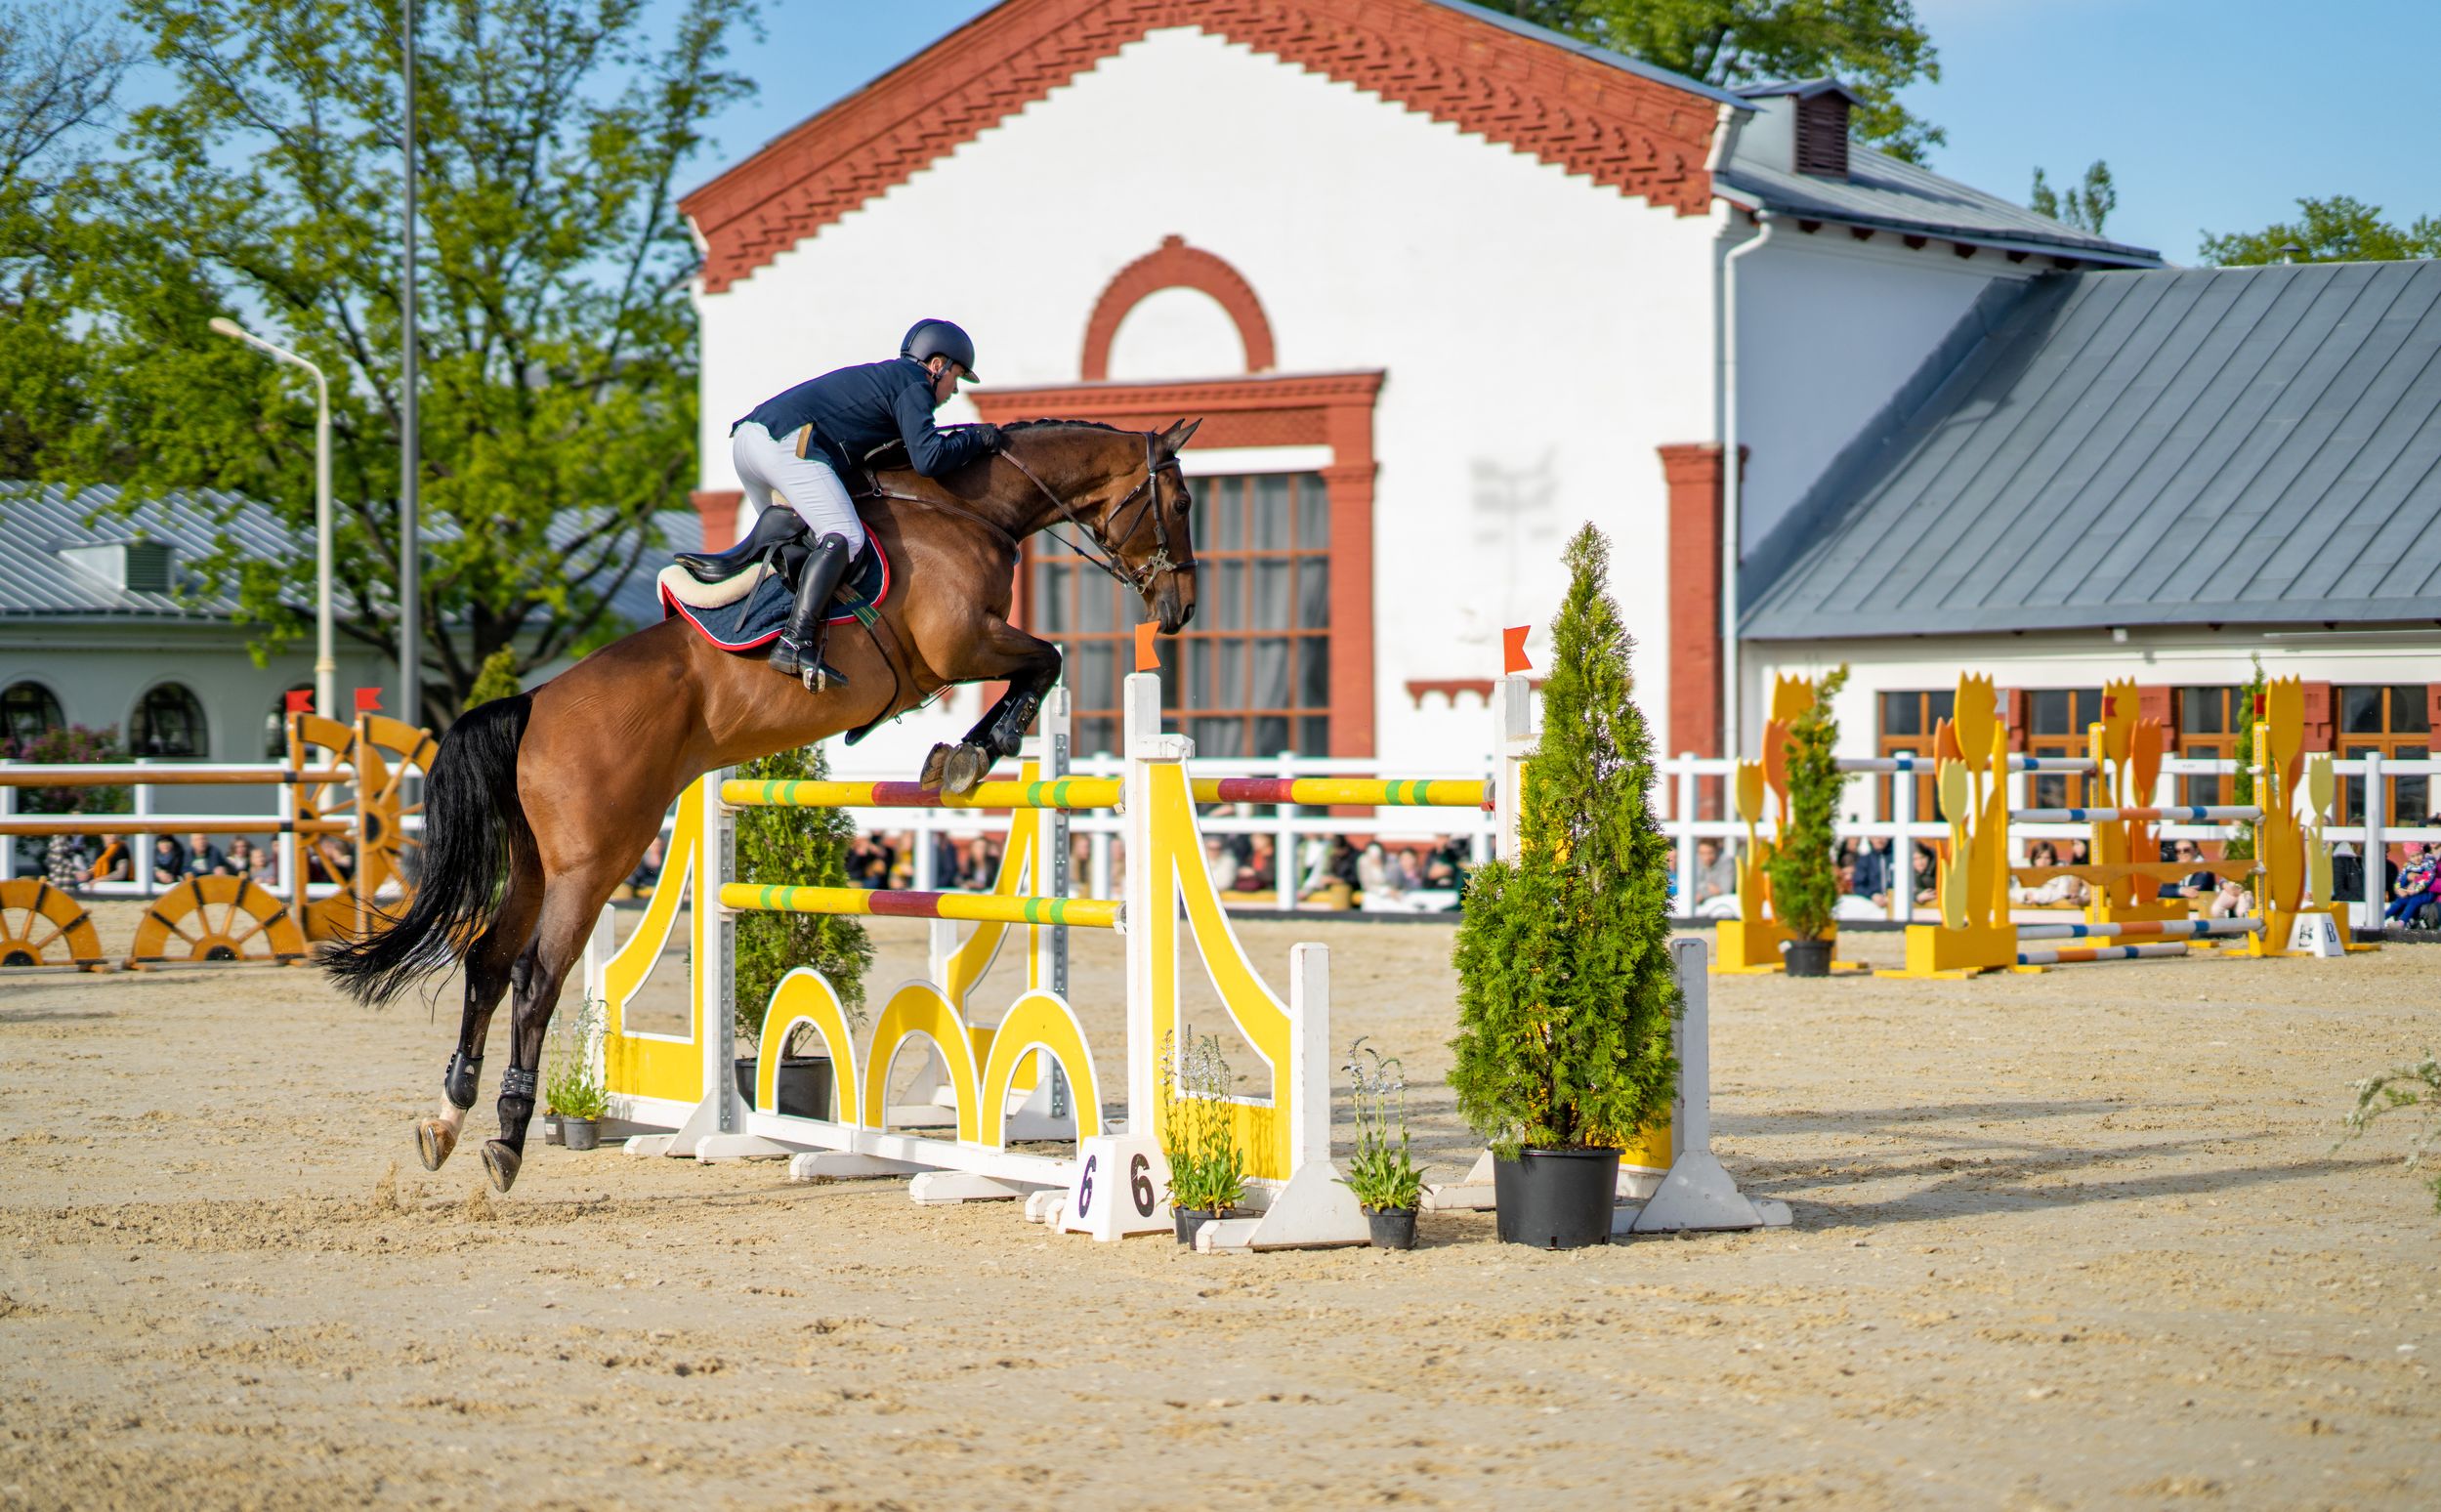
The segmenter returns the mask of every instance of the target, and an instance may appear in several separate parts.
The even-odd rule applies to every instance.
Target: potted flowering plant
[[[1352,1189],[1367,1216],[1373,1248],[1412,1249],[1422,1190],[1421,1171],[1412,1161],[1406,1118],[1405,1085],[1402,1063],[1369,1048],[1361,1037],[1351,1047],[1351,1056],[1343,1069],[1350,1076],[1358,1133],[1357,1148],[1343,1183]]]
[[[607,1110],[607,1091],[594,1071],[593,1056],[605,1005],[600,999],[585,999],[572,1025],[567,1025],[553,1034],[545,1086],[547,1116],[557,1118],[563,1143],[570,1150],[592,1150],[599,1144],[599,1122]]]
[[[1169,1165],[1169,1199],[1178,1242],[1191,1247],[1202,1224],[1227,1215],[1243,1198],[1243,1157],[1236,1142],[1234,1106],[1228,1101],[1231,1077],[1217,1036],[1190,1037],[1182,1055],[1168,1035],[1162,1045],[1161,1145]]]
[[[1460,1111],[1494,1155],[1498,1233],[1504,1240],[1552,1248],[1609,1242],[1620,1152],[1671,1107],[1677,1072],[1671,1029],[1682,1003],[1669,955],[1668,849],[1650,803],[1654,762],[1650,733],[1631,695],[1630,639],[1605,587],[1608,542],[1588,525],[1568,546],[1572,583],[1554,625],[1538,752],[1525,767],[1515,860],[1487,863],[1470,880],[1453,959],[1460,986],[1460,1031],[1450,1080]]]

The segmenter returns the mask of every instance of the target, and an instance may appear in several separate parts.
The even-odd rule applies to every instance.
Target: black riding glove
[[[985,451],[997,452],[1003,448],[1003,437],[1000,428],[994,424],[985,422],[974,425],[973,430],[980,440]]]

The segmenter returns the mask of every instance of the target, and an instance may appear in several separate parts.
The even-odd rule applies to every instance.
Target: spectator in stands
[[[189,878],[231,874],[226,857],[220,849],[212,845],[207,835],[196,831],[188,837],[187,861],[181,869],[184,876]]]
[[[1706,903],[1716,898],[1736,896],[1738,884],[1735,861],[1723,854],[1720,841],[1709,836],[1697,840],[1694,901],[1699,910]]]
[[[2210,871],[2198,869],[2186,873],[2175,881],[2163,884],[2157,894],[2164,901],[2184,900],[2191,902],[2210,897],[2217,889],[2217,877]],[[2163,858],[2182,864],[2200,863],[2203,860],[2199,846],[2194,841],[2181,839],[2171,843],[2169,856]]]
[[[62,834],[50,837],[46,850],[46,878],[50,886],[64,892],[75,890],[88,874],[84,837]]]
[[[1273,890],[1277,884],[1274,862],[1275,843],[1270,836],[1253,836],[1248,859],[1237,877],[1238,889],[1242,892],[1265,892]]]
[[[1401,894],[1396,866],[1379,841],[1373,841],[1366,846],[1357,861],[1357,887],[1368,903],[1398,899]]]
[[[860,833],[850,845],[844,865],[852,885],[870,890],[888,888],[892,857],[889,849],[877,836]]]
[[[232,837],[228,849],[222,874],[242,878],[251,878],[255,867],[255,846],[246,836]]]
[[[117,836],[106,837],[100,853],[82,878],[85,883],[133,880],[133,865],[125,839]]]
[[[342,884],[352,879],[355,862],[353,851],[339,835],[324,834],[316,837],[308,855],[309,882]]]
[[[2083,882],[2073,876],[2057,876],[2024,886],[2011,886],[2009,899],[2013,904],[2029,906],[2047,906],[2085,903],[2088,893]],[[2059,865],[2056,848],[2049,840],[2036,840],[2029,845],[2027,867],[2049,867]]]
[[[174,884],[184,879],[188,864],[188,857],[185,849],[174,836],[164,835],[155,837],[151,861],[152,881],[161,884]]]
[[[1929,845],[1918,842],[1915,848],[1912,871],[1913,903],[1918,905],[1936,903],[1938,896],[1938,859]]]
[[[2384,914],[2384,926],[2396,921],[2408,929],[2420,927],[2420,917],[2427,908],[2441,907],[2441,897],[2436,897],[2436,889],[2441,887],[2441,854],[2419,842],[2409,841],[2401,846],[2405,860],[2398,872]]]
[[[1416,891],[1428,887],[1425,878],[1426,869],[1423,854],[1415,847],[1408,847],[1397,854],[1399,872],[1398,881],[1402,891]]]
[[[268,888],[276,888],[279,880],[280,855],[281,841],[255,845],[252,849],[252,876],[257,883]]]
[[[1856,848],[1847,889],[1850,895],[1867,900],[1877,908],[1886,908],[1889,901],[1892,848],[1893,843],[1888,837],[1866,842]]]
[[[2220,878],[2206,910],[2207,917],[2215,919],[2240,918],[2252,915],[2255,910],[2255,900],[2241,878]]]
[[[1221,836],[1205,836],[1204,843],[1205,861],[1215,891],[1230,892],[1237,890],[1240,861],[1224,843]]]
[[[622,895],[630,899],[648,896],[655,886],[664,861],[664,841],[656,834],[621,889]]]

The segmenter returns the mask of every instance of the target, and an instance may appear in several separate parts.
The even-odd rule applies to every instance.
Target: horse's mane
[[[1003,432],[1058,427],[1089,429],[1121,434],[1142,434],[1103,422],[1081,419],[1036,418],[1010,422],[1000,427]]]

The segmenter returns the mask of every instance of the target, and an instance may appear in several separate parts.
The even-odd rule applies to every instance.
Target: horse
[[[510,1067],[499,1079],[499,1135],[483,1150],[490,1184],[506,1194],[520,1171],[549,1016],[601,910],[642,859],[672,802],[701,774],[877,724],[958,683],[1005,681],[1006,691],[957,744],[934,747],[920,780],[963,795],[996,761],[1013,755],[1063,663],[1059,649],[1010,623],[1021,541],[1051,525],[1081,526],[1103,554],[1084,553],[1136,592],[1162,634],[1176,635],[1197,606],[1189,490],[1177,459],[1199,421],[1154,434],[1074,421],[1031,421],[1003,428],[1001,449],[940,479],[884,469],[858,506],[865,528],[895,564],[897,585],[873,617],[833,625],[824,657],[839,675],[817,691],[752,657],[720,651],[676,616],[613,641],[538,688],[469,710],[444,735],[425,780],[424,872],[405,909],[328,950],[321,964],[339,986],[366,1007],[387,1002],[417,981],[463,963],[464,992],[460,1038],[443,1073],[444,1109],[415,1129],[424,1168],[437,1171],[452,1152],[476,1096],[489,1023],[505,992],[514,987]]]

